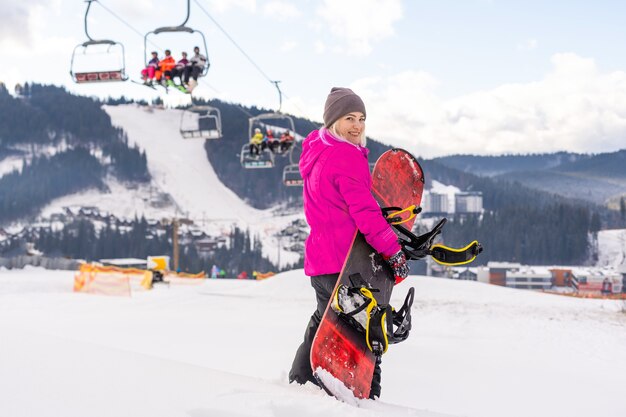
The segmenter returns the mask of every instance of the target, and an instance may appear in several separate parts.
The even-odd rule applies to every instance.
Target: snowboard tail
[[[369,360],[370,353],[368,347],[352,342],[363,335],[345,322],[332,320],[324,326],[320,326],[320,331],[315,335],[324,341],[318,346],[328,354],[318,356],[315,363],[317,366],[313,369],[315,377],[328,394],[335,395],[337,389],[328,383],[328,378],[320,378],[320,369],[324,370],[344,384],[356,398],[369,398],[372,376],[374,372],[374,362]]]

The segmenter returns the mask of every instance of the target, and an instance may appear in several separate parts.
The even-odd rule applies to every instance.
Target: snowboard
[[[331,306],[333,301],[332,296],[313,341],[310,358],[313,374],[324,390],[339,399],[348,402],[369,397],[376,358],[373,352],[368,348],[365,334],[341,317]],[[402,149],[393,149],[385,152],[377,161],[372,172],[372,194],[382,208],[396,207],[393,211],[397,212],[413,205],[419,207],[424,186],[424,178],[422,169],[414,156]],[[372,293],[379,304],[388,305],[395,282],[393,271],[381,255],[374,250],[366,241],[363,235],[357,230],[333,294],[341,284],[351,286],[354,275],[358,274],[370,287],[379,290]],[[410,231],[416,218],[405,212],[390,214],[394,218],[405,220],[401,225]]]

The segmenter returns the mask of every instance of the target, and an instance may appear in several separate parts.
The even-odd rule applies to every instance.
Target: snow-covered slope
[[[598,257],[597,266],[605,267],[606,266],[615,267],[626,274],[626,229],[614,229],[610,230],[603,230],[598,232]]]
[[[153,185],[172,196],[181,214],[190,218],[209,229],[235,223],[242,229],[249,228],[252,232],[261,236],[264,244],[264,254],[274,261],[278,261],[278,241],[273,235],[295,219],[304,217],[301,213],[290,216],[275,217],[270,210],[257,210],[246,203],[222,183],[208,160],[203,144],[204,140],[185,140],[181,138],[179,130],[181,115],[181,110],[149,108],[131,105],[104,106],[104,110],[111,116],[113,124],[126,130],[130,143],[137,145],[146,152],[149,170],[153,178]],[[299,254],[282,251],[281,265],[298,261]]]
[[[296,219],[303,218],[303,213],[275,216],[271,209],[258,210],[249,205],[228,188],[222,184],[207,158],[203,140],[184,140],[179,133],[181,110],[140,107],[136,105],[102,106],[110,116],[114,125],[123,128],[127,134],[131,145],[137,145],[146,152],[149,170],[153,181],[148,185],[134,186],[130,188],[111,179],[106,183],[110,190],[107,194],[99,190],[88,190],[54,200],[42,210],[42,215],[48,216],[68,206],[94,206],[105,212],[124,218],[131,218],[136,215],[154,219],[181,217],[191,218],[199,228],[215,236],[229,230],[234,223],[241,229],[248,229],[262,238],[265,255],[277,264],[279,256],[281,265],[297,262],[299,254],[278,249],[279,242],[275,234]],[[155,207],[149,201],[159,194],[170,194],[173,204]]]
[[[71,293],[72,272],[28,269],[21,271],[0,271],[0,416],[197,416],[434,416],[438,414],[488,417],[623,416],[626,408],[620,398],[626,378],[625,336],[626,317],[619,302],[575,299],[503,288],[476,283],[412,277],[398,287],[393,302],[399,304],[409,284],[416,286],[413,335],[404,343],[392,347],[383,359],[383,392],[381,402],[364,404],[356,409],[327,397],[313,386],[297,387],[286,384],[288,370],[315,302],[312,288],[300,269],[263,281],[207,280],[199,285],[181,285],[134,293],[130,299]]]
[[[103,106],[104,110],[111,116],[113,124],[126,130],[130,144],[136,144],[147,153],[148,167],[156,185],[171,194],[183,213],[189,213],[192,217],[212,219],[225,219],[243,223],[253,222],[267,214],[249,206],[220,182],[206,155],[203,140],[185,140],[181,138],[179,131],[181,111],[170,109],[155,109],[131,105]]]

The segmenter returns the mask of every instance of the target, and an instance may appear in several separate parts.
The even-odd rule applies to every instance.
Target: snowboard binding
[[[376,356],[380,356],[386,352],[389,345],[403,341],[408,337],[411,326],[411,315],[410,311],[414,298],[414,288],[410,288],[402,308],[398,312],[389,305],[382,305],[378,304],[373,294],[377,290],[368,286],[359,273],[350,276],[351,286],[339,285],[333,296],[331,307],[342,319],[347,321],[350,325],[365,335],[367,346]]]
[[[403,210],[396,207],[383,208],[383,213],[388,221],[397,232],[402,249],[408,260],[417,260],[422,259],[427,256],[431,256],[439,264],[450,266],[456,266],[471,263],[483,250],[482,245],[476,240],[462,248],[453,248],[442,245],[433,243],[436,237],[440,235],[447,219],[443,218],[435,225],[431,231],[418,236],[414,234],[406,228],[400,225],[405,221],[398,217],[398,215],[409,210],[416,213],[421,212],[421,208],[415,208],[415,205]]]

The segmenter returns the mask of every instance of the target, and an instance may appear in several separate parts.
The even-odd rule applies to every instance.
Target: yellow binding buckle
[[[435,251],[436,253],[438,247],[442,251],[451,253],[452,255],[470,251],[474,245],[480,249],[478,241],[474,240],[466,246],[462,248],[453,248],[445,246],[441,244],[435,244],[430,248],[431,252]],[[438,263],[442,265],[454,266],[467,264],[474,261],[480,250],[477,250],[470,252],[473,255],[468,259],[459,260],[455,260],[451,262],[447,262],[440,260],[433,256],[433,260]],[[450,258],[454,258],[453,256]]]
[[[405,219],[401,219],[397,221],[393,222],[391,222],[391,224],[396,225],[398,225],[409,221],[415,217],[416,215],[416,205],[412,205],[402,210],[391,213],[387,217],[392,218],[399,216],[401,216],[405,213],[409,213],[409,217]]]

